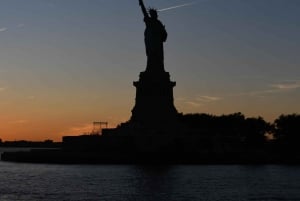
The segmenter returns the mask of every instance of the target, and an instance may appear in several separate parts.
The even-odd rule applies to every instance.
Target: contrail
[[[196,4],[196,2],[190,2],[192,3],[188,3],[174,6],[166,8],[161,9],[157,10],[160,12],[174,9],[178,8],[192,5]]]

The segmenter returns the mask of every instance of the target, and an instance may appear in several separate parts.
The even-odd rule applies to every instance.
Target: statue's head
[[[153,8],[150,8],[149,11],[150,17],[156,19],[158,18],[157,10]]]

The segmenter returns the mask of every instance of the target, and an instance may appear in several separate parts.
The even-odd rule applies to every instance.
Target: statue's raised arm
[[[141,7],[143,14],[145,18],[149,18],[147,11],[143,2],[143,0],[139,0],[139,4]]]

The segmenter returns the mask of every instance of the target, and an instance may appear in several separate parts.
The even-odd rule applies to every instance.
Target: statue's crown
[[[157,15],[157,9],[153,8],[150,7],[148,10],[151,17],[157,17],[158,13]]]

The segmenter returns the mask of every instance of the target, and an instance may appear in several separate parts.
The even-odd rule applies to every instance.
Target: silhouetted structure
[[[156,71],[163,71],[164,67],[164,54],[163,43],[166,42],[167,38],[167,33],[165,27],[158,19],[158,15],[156,10],[152,8],[153,9],[149,9],[149,14],[148,14],[143,2],[143,0],[139,0],[139,3],[141,7],[144,16],[144,20],[146,27],[144,34],[145,38],[145,43],[147,59],[147,66],[146,71],[150,69],[151,69],[151,71],[155,70]]]
[[[300,115],[281,115],[272,125],[261,118],[246,118],[242,113],[236,113],[225,115],[217,116],[206,114],[193,114],[179,115],[178,124],[181,124],[181,128],[176,135],[154,135],[142,128],[140,135],[133,135],[129,132],[132,128],[130,124],[125,123],[116,129],[108,130],[102,135],[63,136],[63,145],[62,149],[32,149],[31,151],[11,152],[6,152],[1,155],[1,160],[8,161],[23,162],[46,163],[113,163],[117,164],[124,163],[181,164],[187,163],[192,164],[300,164],[299,145]],[[275,140],[266,140],[265,134],[271,132],[275,135]],[[6,145],[17,145],[15,144],[5,144]]]
[[[52,140],[38,141],[28,141],[24,140],[16,141],[6,141],[2,142],[0,139],[0,146],[3,147],[23,147],[40,148],[61,148],[62,144],[61,142],[53,142]]]
[[[141,72],[139,81],[133,83],[136,88],[136,94],[135,105],[132,111],[132,115],[130,121],[130,123],[143,128],[155,128],[168,127],[176,121],[177,115],[177,111],[174,105],[173,94],[173,88],[177,83],[170,81],[170,74],[164,70],[164,55],[163,44],[167,38],[167,33],[162,23],[158,20],[157,11],[154,9],[149,9],[150,17],[145,8],[143,1],[139,0],[142,11],[144,15],[144,20],[146,25],[145,34],[145,41],[147,60],[146,72]]]
[[[93,123],[93,129],[91,134],[96,135],[101,135],[102,133],[102,132],[103,127],[101,126],[105,126],[106,129],[108,126],[108,122],[104,122],[100,121],[101,122],[96,121],[94,122]]]
[[[145,41],[147,60],[147,66],[145,71],[140,73],[140,80],[133,83],[136,88],[136,96],[135,103],[130,120],[113,129],[103,129],[102,135],[63,136],[62,150],[33,150],[26,152],[3,153],[1,160],[24,162],[65,163],[156,163],[161,164],[166,163],[233,164],[240,163],[244,164],[253,163],[257,164],[264,163],[295,163],[300,164],[299,146],[300,142],[300,115],[281,115],[272,126],[261,117],[255,118],[247,118],[241,113],[217,116],[206,114],[178,114],[174,105],[173,88],[177,83],[170,81],[170,74],[164,70],[164,53],[163,44],[167,38],[167,33],[164,26],[158,19],[156,10],[150,9],[148,14],[142,0],[139,0],[146,26],[145,35]],[[107,122],[94,122],[93,134],[99,134],[102,129],[101,125],[107,126]],[[275,135],[275,141],[266,141],[266,134],[271,132]]]

